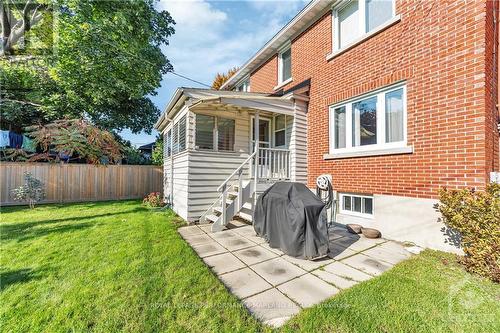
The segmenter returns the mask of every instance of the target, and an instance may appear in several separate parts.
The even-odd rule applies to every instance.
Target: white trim
[[[373,196],[371,195],[365,195],[353,193],[339,193],[339,213],[347,215],[363,217],[364,218],[374,219],[374,212],[375,210],[374,205],[375,201]],[[365,213],[361,212],[358,212],[351,210],[344,210],[343,205],[345,196],[347,196],[351,197],[351,209],[353,208],[353,199],[354,197],[358,197],[362,199],[371,199],[372,201],[372,214]],[[363,211],[364,202],[365,201],[361,200],[361,210]]]
[[[333,51],[325,57],[327,61],[328,61],[342,54],[365,41],[366,40],[385,30],[395,24],[401,21],[401,15],[396,15],[385,23],[376,28],[369,32],[362,35],[344,47],[340,49],[338,47],[338,37],[336,38],[332,34],[333,41],[332,45],[334,46]],[[334,27],[338,25],[338,20],[336,14],[332,16],[332,20]],[[334,30],[338,32],[338,28]],[[332,33],[335,34],[335,32]]]
[[[355,157],[393,154],[412,153],[414,148],[407,146],[407,95],[406,82],[403,81],[389,86],[384,87],[350,99],[329,106],[329,153],[324,155],[324,159]],[[376,115],[377,119],[377,143],[375,144],[360,146],[353,146],[352,139],[352,106],[355,102],[372,97],[377,97],[377,103]],[[386,136],[385,129],[385,98],[386,94],[399,89],[403,90],[403,141],[385,143]],[[345,106],[346,110],[346,126],[345,130],[346,136],[346,147],[335,149],[334,146],[335,131],[334,120],[334,110],[341,106]]]
[[[265,143],[270,145],[266,148],[272,148],[273,142],[273,134],[272,129],[273,121],[272,117],[268,117],[260,115],[259,116],[259,122],[262,121],[266,121],[269,123],[268,130],[269,140],[268,142],[259,140],[259,143]],[[255,117],[256,116],[252,115],[250,117],[250,136],[249,136],[252,147],[251,147],[250,151],[253,151],[253,147],[255,146],[255,140],[252,139],[253,135],[255,134],[253,126]]]
[[[274,87],[273,86],[273,90],[275,90],[279,89],[288,84],[292,82],[293,80],[292,76],[291,78],[290,78]]]
[[[282,86],[286,84],[287,83],[291,82],[292,78],[291,68],[292,66],[292,61],[291,46],[290,42],[288,42],[279,50],[278,55],[278,85],[276,86]],[[290,51],[290,78],[283,80],[283,54],[288,51]]]

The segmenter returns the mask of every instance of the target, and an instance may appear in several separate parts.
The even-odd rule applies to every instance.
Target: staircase
[[[282,149],[260,148],[252,154],[221,184],[217,190],[220,194],[219,198],[201,215],[199,223],[212,223],[212,232],[221,231],[236,215],[248,221],[252,220],[253,207],[256,200],[256,194],[260,193],[269,187],[277,181],[289,180],[290,173],[289,166],[289,151]],[[244,170],[248,163],[249,175],[244,176]]]

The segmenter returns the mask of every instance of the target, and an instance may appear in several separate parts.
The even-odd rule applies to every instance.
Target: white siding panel
[[[295,115],[293,119],[290,142],[291,168],[292,181],[300,182],[307,185],[307,103],[296,99],[295,104]]]

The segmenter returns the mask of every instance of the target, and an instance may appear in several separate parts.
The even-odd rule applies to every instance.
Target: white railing
[[[257,176],[258,180],[270,181],[285,180],[290,180],[290,151],[286,149],[266,148],[258,148],[258,163],[254,163],[254,166],[257,167]]]

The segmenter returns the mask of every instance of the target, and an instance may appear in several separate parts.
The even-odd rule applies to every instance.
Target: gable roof
[[[232,76],[221,86],[221,89],[226,89],[230,88],[236,84],[246,76],[250,74],[263,63],[278,52],[279,49],[286,43],[298,35],[311,25],[319,17],[331,8],[332,4],[339,1],[329,0],[313,0],[308,4],[287,24],[276,34],[251,58]]]

